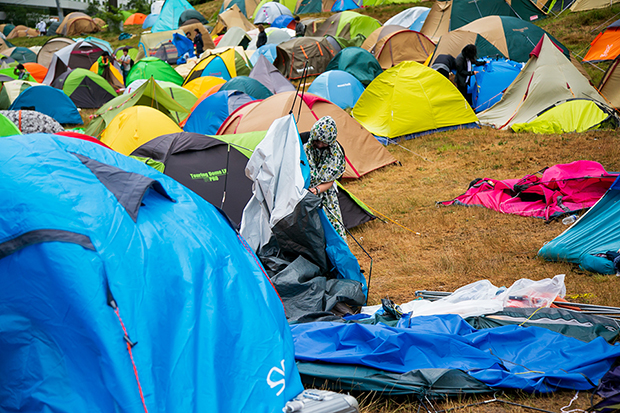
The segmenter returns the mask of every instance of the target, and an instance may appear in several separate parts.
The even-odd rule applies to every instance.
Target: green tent
[[[537,116],[534,120],[526,123],[516,123],[511,126],[512,130],[516,132],[530,132],[542,134],[559,134],[569,132],[584,132],[588,130],[597,129],[606,124],[615,127],[617,126],[617,117],[612,109],[604,106],[600,103],[585,99],[575,99],[555,105]]]
[[[359,34],[367,38],[374,30],[381,27],[381,23],[374,18],[351,11],[344,11],[333,15],[318,27],[316,32],[311,36],[320,37],[328,35],[350,39],[354,38]]]
[[[237,76],[226,82],[220,89],[221,91],[228,90],[236,90],[241,91],[251,96],[256,99],[265,99],[273,95],[273,93],[257,80],[251,78],[247,76]]]
[[[198,99],[192,92],[174,83],[165,81],[158,81],[157,84],[172,97],[175,101],[188,110],[188,113],[172,112],[174,119],[179,123],[189,116],[189,112],[193,107],[196,103]]]
[[[336,54],[336,55],[328,64],[326,71],[333,70],[341,70],[347,72],[355,77],[365,86],[369,84],[379,75],[383,72],[382,68],[374,56],[366,50],[359,47],[346,47]]]
[[[125,21],[137,11],[135,10],[120,10],[120,13],[123,19],[123,21]]]
[[[21,133],[15,124],[7,118],[4,115],[0,114],[0,137],[10,136],[15,135],[21,135]]]
[[[70,72],[66,77],[62,83],[62,90],[75,104],[79,108],[91,108],[89,109],[99,108],[107,102],[117,96],[117,94],[113,87],[109,84],[107,80],[92,71],[80,68],[77,68]]]
[[[11,24],[5,24],[3,28],[2,29],[2,33],[5,35],[3,36],[8,36],[15,27],[15,25]]]
[[[115,49],[114,54],[117,60],[123,55],[123,49],[124,47],[128,47],[128,54],[130,58],[134,60],[134,62],[138,61],[137,57],[138,53],[138,49],[134,47],[130,46],[124,46],[124,45]]]
[[[148,106],[157,109],[176,121],[181,116],[188,113],[189,111],[172,98],[168,93],[155,82],[153,78],[151,78],[137,89],[129,94],[124,94],[115,98],[108,102],[97,111],[85,130],[88,135],[98,137],[112,120],[114,117],[125,109],[137,105]],[[178,112],[181,114],[174,114]]]
[[[155,57],[147,57],[138,61],[131,69],[126,79],[126,84],[129,85],[134,81],[138,79],[148,79],[152,77],[156,80],[168,81],[176,84],[180,86],[183,84],[183,77],[179,74],[167,63],[162,60]]]

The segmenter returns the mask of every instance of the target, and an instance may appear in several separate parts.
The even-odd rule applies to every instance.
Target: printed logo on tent
[[[276,394],[276,396],[280,396],[280,394],[284,391],[285,387],[285,362],[284,358],[281,362],[281,368],[273,367],[269,372],[267,378],[267,383],[272,389],[276,387],[281,385],[280,390]],[[272,374],[276,374],[276,379],[278,374],[283,377],[279,380],[273,382]]]
[[[613,46],[613,43],[612,45],[608,45],[603,53],[601,53],[600,57],[607,57]]]
[[[513,31],[518,32],[524,33],[527,29],[528,31],[528,27],[524,27],[522,28],[516,29],[512,29]]]
[[[308,66],[307,68],[308,72],[309,70],[313,70],[316,69],[312,66]],[[296,69],[297,73],[299,73],[303,72],[304,69],[303,68],[301,69]]]
[[[220,177],[227,175],[227,168],[223,168],[219,170],[204,172],[205,173],[190,174],[191,179],[197,180],[198,179],[202,179],[206,182],[215,182],[219,181]]]

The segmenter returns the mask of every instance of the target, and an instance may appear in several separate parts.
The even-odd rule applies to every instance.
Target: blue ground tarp
[[[434,368],[463,370],[476,379],[492,388],[519,389],[529,392],[550,392],[559,389],[585,390],[594,388],[620,354],[620,346],[609,345],[602,337],[587,343],[538,327],[505,326],[477,331],[457,315],[440,315],[402,319],[397,329],[382,324],[370,325],[318,322],[291,326],[295,345],[296,359],[300,361],[313,361],[370,367],[396,373],[405,373],[413,370]]]

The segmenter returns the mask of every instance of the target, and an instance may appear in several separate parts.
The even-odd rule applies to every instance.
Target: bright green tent
[[[128,94],[124,94],[113,99],[108,102],[97,111],[85,130],[88,135],[98,137],[112,120],[114,117],[125,109],[137,105],[148,106],[157,109],[176,121],[184,115],[186,116],[189,111],[175,100],[151,78],[136,90]]]
[[[617,118],[613,114],[613,110],[606,108],[594,101],[583,99],[575,99],[554,106],[535,118],[534,120],[526,123],[516,123],[511,126],[513,131],[518,132],[530,132],[542,134],[559,134],[569,132],[583,132],[593,129],[597,129],[608,121],[615,122]]]
[[[15,135],[21,135],[21,133],[15,124],[3,115],[0,114],[0,137],[10,136]]]
[[[328,35],[350,39],[355,38],[358,34],[367,37],[375,30],[381,26],[381,23],[374,18],[351,11],[344,11],[333,15],[322,24],[312,36],[321,37]]]
[[[80,108],[99,108],[104,104],[118,95],[113,87],[109,84],[107,80],[92,71],[81,68],[77,68],[69,73],[62,84],[62,91]]]
[[[198,99],[192,92],[174,83],[165,81],[157,81],[158,85],[172,97],[175,101],[188,110],[188,113],[196,103]],[[180,122],[190,115],[187,113],[173,112],[173,118],[178,122]]]
[[[138,61],[131,69],[126,79],[126,84],[129,85],[134,81],[138,79],[148,79],[152,77],[156,80],[168,81],[179,85],[183,85],[183,77],[179,74],[167,63],[162,60],[155,57],[147,57]]]
[[[466,127],[476,127],[478,119],[469,105],[461,94],[449,80],[436,71],[418,63],[410,61],[405,61],[387,70],[377,77],[366,89],[357,102],[351,114],[363,126],[374,135],[388,138],[411,137],[436,131]]]

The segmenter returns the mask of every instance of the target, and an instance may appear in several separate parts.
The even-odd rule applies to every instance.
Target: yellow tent
[[[478,120],[472,109],[454,85],[442,75],[434,70],[415,62],[405,61],[383,72],[372,81],[357,102],[352,112],[352,116],[369,131],[376,136],[392,138],[409,137],[441,130],[465,127],[475,127]]]
[[[186,89],[192,92],[196,97],[200,97],[206,92],[214,86],[218,84],[223,84],[227,81],[219,77],[211,76],[204,76],[196,78],[183,86]]]
[[[136,105],[128,108],[118,114],[101,134],[101,141],[116,151],[127,156],[140,146],[159,136],[167,134],[182,132],[182,130],[174,121],[158,110],[145,106],[140,106]]]

